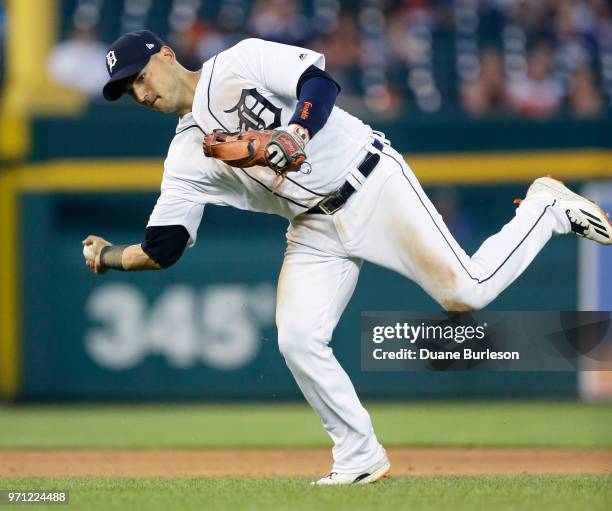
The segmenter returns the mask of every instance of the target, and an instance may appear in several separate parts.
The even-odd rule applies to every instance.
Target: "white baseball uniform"
[[[361,405],[350,380],[334,356],[329,344],[335,327],[354,291],[362,261],[366,260],[395,271],[417,283],[443,306],[451,310],[479,309],[487,305],[521,273],[553,234],[570,232],[569,222],[547,194],[534,194],[520,204],[513,219],[469,257],[456,242],[401,155],[379,133],[336,106],[321,131],[306,145],[307,164],[299,173],[292,173],[273,191],[274,171],[264,167],[234,168],[202,154],[203,132],[272,128],[287,124],[297,106],[296,87],[299,77],[311,64],[324,69],[324,56],[309,50],[249,38],[204,63],[192,110],[180,119],[165,164],[160,196],[149,221],[149,226],[183,224],[190,234],[189,247],[195,242],[205,203],[280,215],[288,219],[287,249],[278,284],[276,316],[280,351],[305,397],[317,413],[333,442],[334,472],[359,473],[384,457],[384,450],[375,436],[368,413]],[[357,189],[344,206],[333,215],[304,213],[347,180]],[[357,168],[368,153],[380,153],[380,161],[366,180]],[[371,145],[377,139],[383,142],[382,151]]]

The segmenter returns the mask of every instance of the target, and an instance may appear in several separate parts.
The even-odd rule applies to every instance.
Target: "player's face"
[[[144,106],[165,113],[176,112],[179,108],[179,93],[178,82],[175,75],[173,65],[175,61],[172,55],[161,52],[152,56],[148,63],[135,78],[132,83],[127,86],[127,92],[135,101]]]

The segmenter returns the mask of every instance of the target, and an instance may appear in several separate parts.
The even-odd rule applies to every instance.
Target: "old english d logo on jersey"
[[[225,110],[225,113],[231,113],[236,112],[239,119],[239,125],[237,131],[272,129],[279,127],[281,123],[281,108],[277,107],[259,93],[254,89],[243,89],[239,100],[237,104],[229,110]]]

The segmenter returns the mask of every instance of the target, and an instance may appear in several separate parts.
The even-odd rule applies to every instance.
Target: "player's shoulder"
[[[214,83],[218,87],[223,87],[231,77],[243,77],[245,73],[245,69],[250,69],[252,65],[271,53],[267,45],[272,43],[256,38],[246,38],[236,43],[232,46],[220,52],[213,56],[203,64],[203,71],[201,81],[206,80],[207,84]]]
[[[210,69],[217,68],[220,66],[229,70],[235,63],[246,60],[248,61],[252,54],[260,50],[261,44],[266,42],[256,38],[247,38],[238,42],[213,56],[203,64],[204,69]]]
[[[237,49],[242,49],[251,47],[256,46],[264,46],[270,42],[259,38],[250,37],[241,40],[235,44],[232,48]]]
[[[223,52],[220,53],[219,56],[233,56],[238,58],[242,58],[246,57],[250,54],[263,51],[271,51],[278,44],[258,38],[250,37],[241,40]]]

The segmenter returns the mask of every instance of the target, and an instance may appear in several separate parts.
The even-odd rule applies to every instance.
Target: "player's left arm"
[[[287,130],[296,140],[300,145],[303,151],[306,145],[323,127],[331,114],[337,97],[341,89],[335,80],[325,71],[312,65],[299,77],[296,89],[296,95],[298,102],[295,110],[288,124]],[[267,149],[269,159],[272,163],[281,167],[287,163],[286,151],[276,148],[273,141]]]
[[[300,77],[296,88],[297,106],[289,122],[290,127],[297,126],[303,129],[297,129],[297,135],[303,138],[305,143],[317,134],[325,124],[330,116],[341,88],[337,82],[325,71],[312,64]]]

